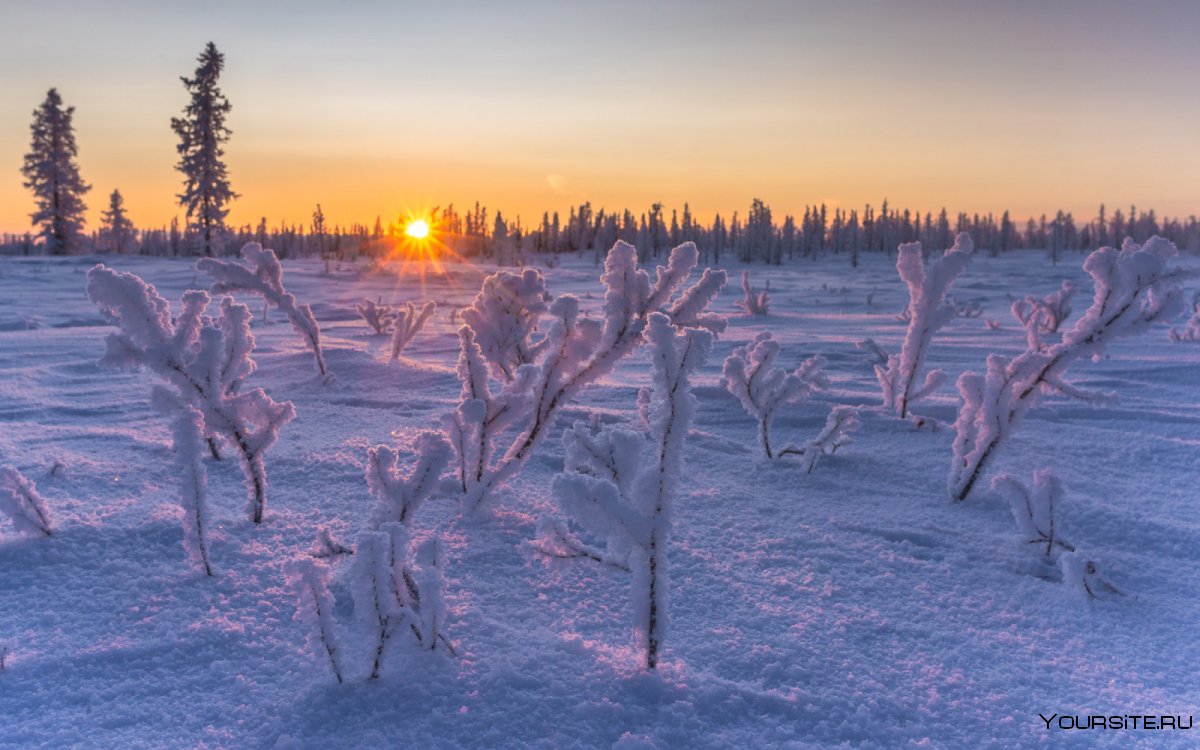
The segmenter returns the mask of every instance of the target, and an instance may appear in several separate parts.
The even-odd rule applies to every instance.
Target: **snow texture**
[[[258,242],[250,242],[243,246],[241,254],[246,263],[240,263],[232,259],[201,258],[196,263],[197,270],[209,274],[214,280],[210,290],[214,294],[231,294],[244,293],[261,295],[265,301],[283,313],[313,353],[319,375],[323,377],[327,374],[320,338],[320,329],[309,305],[297,303],[296,297],[283,287],[283,269],[274,251],[262,247]]]

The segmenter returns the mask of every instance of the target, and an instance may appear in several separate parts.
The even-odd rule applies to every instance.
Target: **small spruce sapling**
[[[711,350],[713,335],[709,331],[693,328],[677,329],[666,315],[654,313],[649,316],[647,351],[653,373],[649,407],[649,445],[642,435],[624,428],[610,427],[594,432],[582,421],[565,433],[566,473],[557,476],[552,487],[565,515],[591,536],[604,540],[603,547],[583,541],[562,520],[544,523],[536,549],[550,557],[591,559],[630,572],[634,622],[647,669],[655,669],[659,661],[668,620],[668,548],[673,522],[673,506],[683,472],[685,439],[696,409],[696,398],[691,394],[690,376],[705,362]]]
[[[770,434],[772,422],[778,410],[786,404],[795,404],[806,400],[813,391],[824,387],[827,383],[823,371],[826,361],[819,355],[810,358],[790,373],[775,365],[780,353],[780,345],[767,330],[756,336],[752,343],[734,349],[723,363],[723,381],[726,389],[737,398],[747,412],[758,420],[760,444],[768,460],[777,456],[771,445]]]
[[[51,516],[46,501],[37,490],[35,484],[13,467],[1,467],[0,472],[0,514],[9,517],[15,532],[19,535],[39,536],[51,536],[53,532]]]
[[[945,255],[925,266],[920,242],[900,244],[897,259],[897,271],[909,290],[909,303],[902,318],[908,322],[906,337],[898,355],[888,355],[886,365],[876,365],[875,371],[882,390],[885,409],[894,411],[903,419],[907,419],[910,405],[931,394],[945,382],[945,373],[940,370],[929,371],[922,385],[917,384],[935,333],[958,315],[956,305],[946,300],[946,294],[955,280],[966,267],[974,245],[967,233],[960,233]],[[861,342],[860,347],[877,353],[882,350],[872,341]]]
[[[309,305],[297,303],[295,296],[284,288],[282,280],[283,271],[281,263],[272,249],[265,249],[258,242],[251,242],[244,245],[241,251],[245,264],[232,259],[200,258],[196,264],[197,270],[209,274],[214,280],[210,290],[214,294],[226,294],[245,293],[261,295],[265,301],[283,313],[313,352],[318,372],[323,378],[327,373],[320,341],[320,329]]]
[[[398,360],[404,350],[422,329],[436,309],[436,303],[432,301],[425,302],[419,309],[410,301],[405,304],[404,308],[398,311],[394,318],[394,328],[391,346],[390,360],[394,362]]]
[[[748,315],[757,316],[765,316],[769,313],[770,297],[768,291],[755,292],[751,286],[748,271],[742,271],[741,286],[744,295],[742,299],[734,304]]]
[[[368,298],[361,304],[355,306],[356,311],[371,328],[375,331],[376,335],[383,335],[391,330],[396,318],[396,314],[391,306],[379,304],[375,301]]]
[[[256,369],[251,355],[254,345],[248,307],[223,298],[216,321],[204,315],[211,299],[206,291],[194,290],[184,293],[181,314],[173,320],[168,302],[135,274],[115,271],[100,264],[88,271],[87,294],[104,315],[121,329],[106,336],[106,351],[99,363],[101,367],[124,369],[147,368],[167,384],[155,386],[151,400],[160,411],[175,414],[190,405],[202,414],[205,436],[223,439],[238,454],[247,482],[247,512],[253,523],[261,523],[265,512],[267,483],[264,454],[277,440],[280,429],[296,416],[292,402],[275,402],[260,388],[245,391],[241,384]]]
[[[1172,269],[1167,264],[1179,252],[1174,244],[1156,235],[1141,246],[1127,238],[1119,251],[1108,246],[1092,252],[1084,262],[1084,268],[1094,280],[1095,290],[1092,305],[1056,345],[1043,345],[1036,325],[1027,326],[1029,340],[1025,351],[1012,360],[993,354],[988,357],[984,374],[965,372],[956,381],[962,402],[956,422],[948,490],[953,499],[964,501],[1022,418],[1047,393],[1060,393],[1070,397],[1099,402],[1111,400],[1113,395],[1082,390],[1064,380],[1069,366],[1086,357],[1098,359],[1113,339],[1147,330],[1151,325],[1177,316],[1182,306],[1181,280],[1198,275],[1196,270]]]

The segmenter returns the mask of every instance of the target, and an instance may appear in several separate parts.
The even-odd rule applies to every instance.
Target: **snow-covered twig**
[[[408,525],[421,504],[438,489],[440,477],[452,457],[451,447],[440,433],[425,431],[418,435],[415,446],[417,461],[408,477],[400,477],[397,451],[387,446],[380,445],[368,450],[366,477],[369,490],[376,500],[376,506],[370,517],[369,528],[373,530],[388,522],[397,522]]]
[[[396,318],[396,314],[391,306],[379,304],[368,298],[361,304],[355,306],[356,311],[373,330],[378,336],[390,331]]]
[[[1,467],[0,472],[0,513],[9,518],[17,534],[51,536],[53,532],[51,518],[46,501],[38,492],[34,483],[12,467]]]
[[[770,296],[767,291],[755,292],[751,286],[748,271],[744,270],[742,274],[741,287],[743,291],[743,300],[735,301],[735,305],[744,311],[747,315],[760,316],[769,314]]]
[[[331,559],[347,555],[353,555],[353,549],[334,539],[328,528],[321,528],[318,533],[318,537],[316,545],[313,550],[309,553],[311,557],[319,559]]]
[[[177,411],[172,427],[175,456],[175,470],[180,478],[180,506],[185,549],[193,562],[203,569],[207,576],[213,576],[206,535],[208,524],[207,489],[207,472],[201,460],[205,447],[203,435],[203,415],[191,405],[185,405]]]
[[[1044,346],[1033,332],[1026,350],[1013,360],[990,354],[984,375],[971,372],[962,373],[957,383],[962,401],[955,427],[952,464],[948,486],[952,498],[964,501],[1000,447],[1030,408],[1048,391],[1095,400],[1111,400],[1111,395],[1083,391],[1064,381],[1069,366],[1086,357],[1098,358],[1113,339],[1147,330],[1153,324],[1176,316],[1183,302],[1179,282],[1197,274],[1196,270],[1170,269],[1167,262],[1179,252],[1173,243],[1156,236],[1141,246],[1126,238],[1121,250],[1104,247],[1088,255],[1083,267],[1095,281],[1093,304],[1056,345]]]
[[[768,330],[757,335],[752,343],[734,349],[723,363],[723,381],[726,389],[737,398],[747,412],[758,420],[760,444],[767,458],[776,457],[770,442],[770,428],[776,412],[785,404],[803,402],[813,391],[824,387],[827,383],[823,370],[826,360],[818,355],[808,359],[791,373],[775,365],[781,349]]]
[[[1069,303],[1079,288],[1072,281],[1063,281],[1059,289],[1043,298],[1039,299],[1031,295],[1012,301],[1011,312],[1024,327],[1035,325],[1042,332],[1055,334],[1072,310]]]
[[[897,413],[902,419],[906,418],[910,405],[934,392],[945,380],[945,373],[939,370],[930,371],[921,386],[916,386],[934,334],[957,315],[956,305],[946,301],[946,294],[954,281],[966,267],[974,245],[967,233],[960,233],[952,246],[943,256],[925,267],[919,242],[900,244],[897,259],[897,272],[908,287],[910,299],[903,318],[908,324],[907,333],[899,354],[888,356],[886,364],[876,365],[875,372],[883,393],[884,407]],[[870,341],[869,349],[879,351],[879,346]],[[859,348],[869,348],[866,341]]]
[[[811,473],[821,456],[834,454],[838,448],[852,442],[849,434],[858,430],[860,423],[859,413],[856,407],[840,405],[832,409],[822,430],[815,438],[800,446],[789,445],[779,451],[779,456],[796,455],[801,458],[806,468],[806,473]]]
[[[394,330],[391,345],[390,360],[394,362],[398,360],[403,351],[422,329],[425,324],[435,311],[436,303],[432,301],[425,302],[419,309],[410,301],[405,303],[405,307],[394,316]]]
[[[282,286],[283,269],[274,251],[270,249],[264,249],[258,242],[250,242],[243,246],[241,255],[249,265],[243,264],[231,259],[201,258],[196,263],[197,269],[210,275],[214,280],[210,291],[214,294],[250,293],[260,295],[273,306],[285,315],[313,352],[319,374],[324,377],[327,373],[320,342],[320,329],[309,305],[298,304],[295,297]]]
[[[310,558],[298,558],[291,563],[287,571],[288,580],[296,592],[297,600],[295,617],[309,627],[309,647],[316,654],[327,659],[338,683],[343,683],[344,673],[341,661],[341,650],[337,635],[333,613],[334,600],[328,588],[329,567]]]
[[[1200,292],[1193,298],[1192,309],[1193,313],[1182,330],[1170,329],[1169,334],[1169,338],[1175,342],[1187,342],[1191,343],[1200,342],[1200,298]]]
[[[536,548],[547,556],[562,558],[586,558],[632,572],[631,592],[635,623],[648,669],[656,668],[666,633],[668,610],[667,549],[673,521],[673,505],[683,470],[684,442],[696,408],[689,377],[703,364],[711,350],[713,334],[693,327],[678,332],[666,315],[654,313],[648,317],[648,352],[653,374],[649,409],[650,441],[625,428],[610,427],[594,432],[581,421],[565,434],[566,472],[555,478],[553,490],[565,515],[587,533],[604,540],[604,549],[582,541],[561,522],[546,523]]]
[[[1074,551],[1074,547],[1061,538],[1057,512],[1063,497],[1062,481],[1049,469],[1034,470],[1032,487],[1028,487],[1012,474],[1002,474],[992,479],[992,488],[1008,500],[1013,516],[1026,544],[1037,545],[1044,557],[1050,560],[1061,550]]]
[[[371,667],[368,679],[378,679],[390,639],[398,632],[408,629],[423,649],[436,650],[440,644],[451,656],[456,654],[444,631],[448,613],[444,599],[444,579],[445,552],[438,538],[430,538],[413,547],[405,524],[390,522],[380,526],[378,531],[365,531],[359,536],[349,580],[357,617],[367,642]]]

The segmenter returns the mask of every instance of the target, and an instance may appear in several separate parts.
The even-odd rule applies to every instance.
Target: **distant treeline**
[[[581,251],[603,252],[619,239],[634,244],[645,259],[663,257],[670,248],[686,241],[696,242],[706,263],[733,261],[781,264],[787,260],[842,254],[854,265],[862,253],[892,253],[900,243],[918,241],[929,251],[950,247],[957,232],[968,232],[980,248],[997,255],[1018,248],[1043,249],[1056,260],[1062,252],[1091,250],[1130,237],[1140,242],[1155,234],[1166,237],[1188,252],[1200,254],[1200,223],[1195,215],[1183,220],[1157,216],[1154,210],[1109,211],[1102,204],[1094,218],[1080,222],[1064,211],[1019,223],[1011,220],[1007,211],[1000,216],[961,213],[951,217],[945,209],[936,213],[894,209],[885,201],[878,210],[869,205],[858,211],[817,205],[806,207],[800,219],[788,213],[780,222],[764,202],[755,198],[746,214],[735,212],[727,219],[719,214],[709,222],[698,221],[687,206],[667,212],[660,202],[643,212],[596,210],[589,202],[572,208],[565,219],[556,212],[545,212],[537,225],[527,226],[518,218],[513,222],[477,203],[464,214],[451,206],[435,209],[429,217],[433,240],[462,257],[487,259],[506,264],[520,264],[528,253],[551,254]],[[318,206],[311,224],[269,225],[265,218],[256,225],[225,230],[218,242],[224,253],[235,253],[247,241],[257,241],[275,249],[282,258],[311,257],[345,260],[360,257],[384,257],[405,248],[404,220],[386,223],[378,217],[372,225],[328,226]],[[144,229],[103,227],[89,236],[75,252],[183,256],[199,254],[202,244],[176,220],[168,228]],[[0,253],[29,255],[43,252],[43,244],[31,234],[2,236]]]

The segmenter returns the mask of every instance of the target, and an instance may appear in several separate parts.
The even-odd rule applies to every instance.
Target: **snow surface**
[[[363,474],[369,446],[393,443],[406,470],[419,431],[436,428],[458,400],[456,310],[471,302],[488,267],[447,264],[445,276],[394,267],[395,274],[366,275],[348,266],[325,276],[318,261],[286,261],[288,288],[313,308],[334,382],[317,379],[309,350],[283,318],[256,325],[255,383],[298,410],[271,453],[272,511],[258,528],[244,517],[241,473],[236,461],[207,462],[214,579],[189,564],[182,547],[168,423],[149,405],[153,374],[99,369],[107,325],[83,293],[89,258],[0,258],[0,459],[35,481],[56,522],[53,538],[23,538],[0,529],[0,643],[11,650],[0,676],[0,747],[782,747],[1190,747],[1197,731],[1046,731],[1042,714],[1200,714],[1200,348],[1169,342],[1165,328],[1113,343],[1104,359],[1072,370],[1079,386],[1117,392],[1115,406],[1050,397],[1035,407],[991,469],[1024,477],[1044,465],[1060,476],[1067,491],[1058,515],[1067,539],[1086,548],[1125,596],[1093,601],[1033,574],[1006,502],[982,484],[966,503],[951,503],[944,490],[957,397],[948,384],[915,409],[947,426],[934,432],[868,409],[852,442],[806,474],[798,461],[759,459],[755,421],[719,383],[721,361],[764,329],[774,332],[788,369],[817,353],[827,358],[831,386],[803,405],[780,410],[773,427],[780,444],[816,435],[835,404],[878,406],[880,393],[868,358],[853,345],[866,336],[896,352],[906,329],[895,317],[907,299],[892,260],[865,255],[858,270],[839,257],[751,271],[772,289],[771,315],[737,315],[737,290],[727,288],[712,309],[731,315],[708,363],[694,379],[699,406],[687,443],[688,465],[676,502],[671,557],[671,633],[657,674],[640,670],[624,573],[588,563],[548,562],[529,548],[541,519],[557,507],[549,487],[562,468],[561,430],[582,417],[637,426],[637,392],[650,378],[644,355],[636,352],[564,410],[552,435],[483,517],[460,518],[455,500],[434,497],[420,507],[412,526],[415,539],[439,531],[446,545],[448,631],[459,657],[397,647],[381,681],[365,683],[341,561],[332,581],[348,679],[343,686],[314,654],[286,577],[290,562],[313,551],[321,527],[350,544],[374,507]],[[954,286],[957,298],[982,304],[984,317],[953,319],[932,343],[928,363],[955,378],[994,351],[1010,356],[1024,349],[1024,332],[1008,311],[1013,298],[1052,293],[1065,279],[1091,290],[1078,255],[1054,269],[1040,253],[1012,253],[1002,258],[976,257]],[[365,297],[393,305],[434,299],[438,311],[395,364],[387,362],[388,346],[354,312]],[[169,299],[209,284],[190,261],[105,256],[105,264],[141,275]],[[574,292],[588,316],[601,315],[599,272],[589,254],[544,271],[550,293]]]

